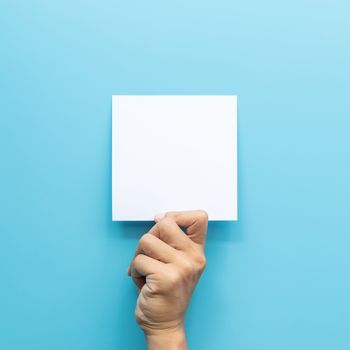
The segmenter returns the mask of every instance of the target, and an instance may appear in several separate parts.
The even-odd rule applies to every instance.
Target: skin
[[[208,221],[208,217],[205,211],[200,210],[196,211],[172,212],[156,215],[155,224],[148,233],[144,234],[139,241],[137,249],[129,267],[128,273],[132,278],[139,291],[135,312],[137,322],[144,332],[149,350],[182,350],[187,348],[184,323],[185,315],[192,293],[206,265],[204,250]]]

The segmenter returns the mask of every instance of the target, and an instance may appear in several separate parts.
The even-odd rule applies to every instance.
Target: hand
[[[143,235],[140,240],[134,257],[129,268],[129,274],[138,288],[139,294],[135,312],[137,321],[144,332],[150,349],[187,349],[184,330],[184,323],[185,313],[192,293],[205,267],[206,262],[204,253],[204,249],[208,219],[206,212],[202,211],[189,211],[187,212],[169,212],[164,215],[157,215],[155,219],[156,223],[149,232]],[[180,227],[186,229],[186,235]]]

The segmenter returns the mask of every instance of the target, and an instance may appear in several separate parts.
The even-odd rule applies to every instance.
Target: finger
[[[129,271],[133,281],[137,287],[139,293],[142,288],[146,283],[146,277],[149,275],[158,271],[162,268],[162,263],[147,256],[142,254],[140,254],[135,257],[130,265]]]
[[[162,262],[167,263],[173,262],[179,259],[178,252],[172,247],[154,235],[149,233],[145,233],[141,238],[135,253],[135,257],[139,254],[143,254],[152,258],[158,260]]]
[[[149,232],[151,234],[155,236],[164,242],[177,250],[184,250],[184,251],[188,250],[191,243],[191,241],[176,223],[172,218],[168,217],[162,219],[153,226]]]
[[[136,278],[146,277],[149,275],[154,274],[158,272],[162,269],[164,264],[161,262],[145,255],[143,254],[138,254],[133,260],[130,267],[130,271],[131,277]]]
[[[156,215],[155,220],[156,222],[160,222],[167,218],[172,218],[176,223],[178,225],[185,228],[187,234],[190,239],[204,247],[205,242],[208,223],[208,214],[203,210],[196,210],[194,211],[178,211],[168,212],[164,214],[160,214]]]

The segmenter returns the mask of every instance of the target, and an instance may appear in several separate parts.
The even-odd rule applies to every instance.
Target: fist
[[[204,250],[208,219],[207,213],[203,211],[189,211],[185,212],[169,212],[164,215],[155,216],[155,224],[148,233],[144,234],[139,241],[135,254],[129,268],[129,273],[137,287],[139,292],[135,313],[137,321],[147,336],[174,332],[183,331],[185,314],[192,293],[206,265]]]

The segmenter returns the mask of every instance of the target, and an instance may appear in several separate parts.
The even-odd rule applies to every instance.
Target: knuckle
[[[138,266],[142,263],[142,256],[143,255],[139,254],[135,256],[132,263],[133,267],[135,267],[135,265]]]
[[[197,264],[200,271],[204,271],[204,270],[206,267],[207,262],[206,261],[206,256],[205,258],[204,254],[200,254],[196,259]]]
[[[195,252],[193,256],[193,260],[196,266],[197,270],[202,271],[205,269],[206,265],[206,258],[204,254],[205,253],[199,252]]]
[[[151,236],[150,238],[151,234],[147,233],[146,233],[142,235],[139,241],[140,246],[144,246],[148,244],[150,242]]]
[[[181,270],[184,276],[186,276],[186,277],[193,274],[195,272],[195,268],[193,262],[189,261],[191,260],[184,259],[181,264]]]
[[[133,259],[130,265],[131,269],[131,273],[132,277],[134,275],[134,271],[138,263],[138,255],[136,255]]]

